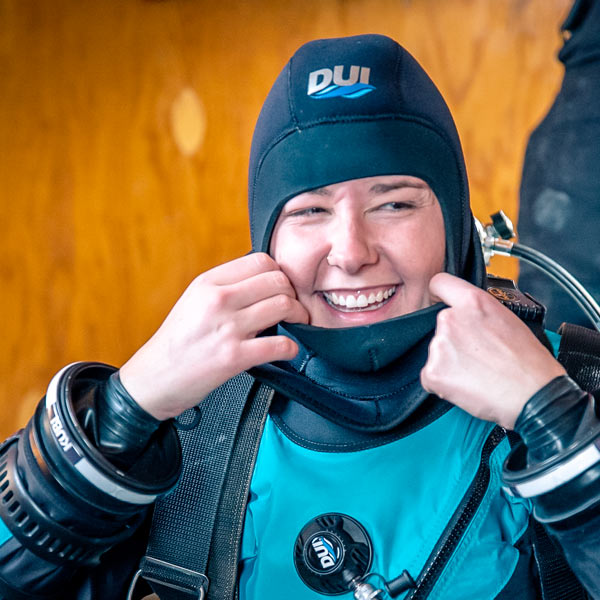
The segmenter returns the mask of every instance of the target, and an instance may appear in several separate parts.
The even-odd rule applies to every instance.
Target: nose
[[[339,268],[350,274],[356,273],[365,266],[376,263],[378,259],[378,254],[376,246],[367,226],[360,215],[346,215],[331,226],[332,230],[329,237],[330,245],[327,262],[330,266]]]

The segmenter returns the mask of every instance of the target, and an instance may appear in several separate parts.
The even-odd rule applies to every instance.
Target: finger
[[[474,294],[482,294],[486,296],[484,291],[470,283],[456,276],[445,273],[438,273],[431,278],[429,285],[429,290],[432,298],[445,303],[449,306],[453,306],[464,303],[466,299],[472,298]]]
[[[275,336],[267,336],[244,341],[241,346],[243,353],[246,358],[242,363],[242,368],[247,369],[257,365],[280,360],[291,360],[298,354],[299,348],[295,342],[286,336],[280,335]]]
[[[420,382],[421,386],[426,392],[430,394],[434,392],[433,391],[429,386],[429,384],[427,374],[427,373],[424,366],[420,372]]]
[[[258,332],[275,325],[282,321],[307,324],[309,321],[309,316],[307,311],[297,300],[286,295],[278,295],[258,302],[237,312],[236,316],[236,320],[240,328],[247,336],[254,337]]]
[[[434,336],[429,345],[427,361],[420,372],[420,381],[423,388],[429,393],[435,394],[441,397],[440,393],[440,384],[439,377],[436,377],[436,373],[438,369],[439,361],[439,336]]]
[[[421,387],[428,393],[436,396],[441,399],[444,399],[444,396],[442,395],[441,388],[432,383],[429,379],[426,372],[423,369],[420,374],[420,379]]]
[[[268,271],[280,270],[279,266],[270,256],[265,253],[252,253],[220,265],[203,274],[203,278],[208,282],[218,285],[230,285]]]
[[[238,282],[228,287],[232,297],[235,298],[236,308],[242,308],[247,307],[267,298],[279,295],[285,295],[295,299],[297,295],[288,278],[283,271],[278,270],[260,273]]]

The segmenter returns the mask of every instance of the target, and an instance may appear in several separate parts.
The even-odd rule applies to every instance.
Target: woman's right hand
[[[232,377],[253,366],[272,361],[292,359],[298,352],[297,344],[283,335],[256,337],[258,333],[282,321],[308,323],[308,312],[297,300],[295,292],[287,277],[271,257],[263,253],[254,253],[216,267],[197,277],[179,299],[158,330],[121,368],[120,377],[125,388],[144,410],[161,420],[177,416],[200,401],[216,388]]]

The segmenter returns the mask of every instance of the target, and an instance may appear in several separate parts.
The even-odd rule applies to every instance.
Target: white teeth
[[[324,297],[330,305],[335,306],[344,307],[348,309],[373,309],[378,308],[381,303],[393,296],[396,290],[396,286],[384,290],[380,290],[376,293],[371,292],[368,296],[359,292],[345,296],[332,292],[331,293],[323,292]]]
[[[363,308],[367,306],[368,304],[368,302],[366,296],[363,294],[361,294],[358,299],[357,302],[357,307]]]

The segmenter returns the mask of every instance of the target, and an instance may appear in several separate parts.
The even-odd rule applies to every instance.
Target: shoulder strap
[[[593,392],[600,389],[600,333],[594,330],[572,324],[564,323],[560,328],[558,332],[561,336],[558,359],[565,368],[570,376],[586,391]]]
[[[256,383],[256,391],[251,402],[248,402],[242,415],[238,436],[233,447],[228,472],[222,489],[221,498],[216,516],[207,571],[211,584],[209,592],[209,600],[231,600],[237,592],[239,558],[250,485],[267,416],[274,393],[273,389],[266,385]]]
[[[230,467],[232,456],[236,455],[236,446],[257,451],[272,394],[265,386],[259,386],[249,374],[243,372],[213,392],[199,405],[201,418],[198,426],[190,429],[182,427],[179,432],[184,461],[180,482],[174,492],[156,503],[146,554],[141,560],[139,569],[130,589],[130,598],[138,577],[144,577],[162,600],[206,599],[209,585],[207,570],[220,502],[228,499],[221,496],[225,487],[244,487],[244,478],[251,478],[252,470],[248,469],[243,473],[233,473]],[[244,454],[245,462],[255,464],[250,454]],[[182,423],[190,420],[184,412]]]
[[[532,519],[532,526],[534,553],[539,573],[543,600],[588,600],[589,596],[569,566],[561,550],[552,540],[544,528],[542,524]]]

